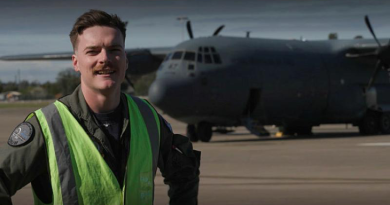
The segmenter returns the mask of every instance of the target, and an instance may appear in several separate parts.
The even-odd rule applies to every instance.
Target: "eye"
[[[114,52],[120,52],[123,51],[119,48],[113,48],[109,51]]]
[[[99,54],[98,53],[98,51],[96,50],[90,50],[86,51],[86,54],[91,55]]]

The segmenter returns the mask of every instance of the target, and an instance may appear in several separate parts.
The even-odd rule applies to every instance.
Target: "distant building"
[[[9,101],[18,101],[20,99],[21,93],[16,91],[11,91],[7,93],[6,96],[6,100]]]
[[[0,101],[5,101],[6,99],[6,93],[0,93]]]

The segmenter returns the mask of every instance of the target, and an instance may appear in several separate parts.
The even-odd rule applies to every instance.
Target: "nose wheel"
[[[197,132],[199,139],[203,142],[209,142],[212,136],[212,125],[210,123],[206,122],[200,122],[197,127]]]
[[[205,122],[201,122],[196,125],[191,124],[187,125],[187,136],[192,142],[196,142],[200,139],[203,142],[208,142],[211,140],[212,134],[212,127],[211,123]]]
[[[196,129],[195,125],[191,124],[188,124],[187,127],[187,132],[186,134],[189,139],[193,142],[197,142],[198,141],[197,132],[196,134]]]

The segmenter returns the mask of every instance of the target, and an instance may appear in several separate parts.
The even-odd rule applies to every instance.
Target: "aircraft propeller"
[[[193,34],[192,30],[191,23],[190,21],[187,21],[186,25],[187,29],[190,39],[193,39]]]
[[[380,68],[384,69],[389,66],[385,63],[384,56],[386,50],[380,43],[376,36],[374,31],[372,27],[368,16],[366,14],[365,18],[365,22],[368,28],[378,45],[378,49],[375,51],[375,55],[377,58],[377,60],[373,75],[372,76],[370,79],[366,89],[367,90],[371,87],[375,80],[378,72]],[[387,46],[388,48],[390,45],[390,40]]]
[[[221,26],[217,28],[215,32],[214,31],[213,36],[217,36],[221,30],[226,26],[222,25]]]
[[[186,25],[187,29],[190,39],[193,39],[194,38],[192,30],[191,22],[189,21],[187,21]],[[214,31],[213,36],[217,36],[220,32],[225,26],[226,25],[222,25],[220,26]]]
[[[382,46],[376,36],[374,31],[372,27],[368,16],[366,14],[365,18],[365,22],[369,30],[377,44],[378,44],[378,48],[373,52],[358,54],[352,54],[348,53],[347,52],[346,57],[351,58],[372,57],[376,57],[378,59],[377,60],[373,74],[370,79],[367,85],[366,90],[367,92],[372,85],[374,83],[378,73],[379,69],[384,69],[389,68],[389,63],[385,61],[385,56],[389,56],[390,54],[390,39],[386,46]]]

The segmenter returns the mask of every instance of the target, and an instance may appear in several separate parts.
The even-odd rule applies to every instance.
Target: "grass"
[[[17,108],[39,108],[44,107],[49,104],[53,102],[55,100],[47,100],[43,101],[39,100],[40,101],[26,101],[8,102],[0,102],[0,109]]]

